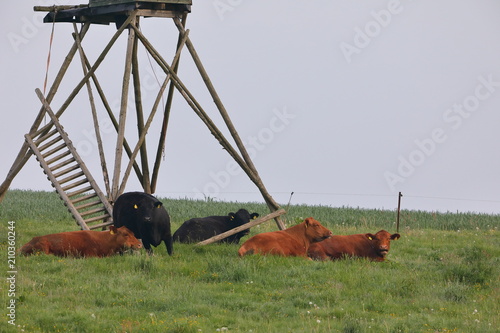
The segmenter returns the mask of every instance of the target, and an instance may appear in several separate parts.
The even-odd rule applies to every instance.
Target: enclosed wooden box
[[[181,4],[190,5],[192,4],[192,0],[150,0],[144,1],[122,0],[89,0],[89,7],[94,7],[111,5],[126,4],[134,3],[138,2],[143,3],[167,4]]]

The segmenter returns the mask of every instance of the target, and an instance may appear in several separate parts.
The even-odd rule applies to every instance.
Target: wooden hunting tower
[[[96,229],[112,224],[112,203],[125,189],[132,168],[146,193],[155,193],[172,103],[172,95],[177,90],[222,146],[245,172],[258,188],[271,211],[281,213],[273,215],[280,229],[284,228],[278,216],[283,213],[266,189],[229,116],[200,60],[185,28],[187,15],[191,12],[192,0],[154,0],[142,1],[120,0],[90,0],[89,5],[36,7],[35,11],[47,11],[44,22],[54,24],[66,21],[74,26],[73,42],[47,94],[35,89],[42,106],[30,130],[25,136],[25,141],[5,180],[0,187],[0,202],[4,196],[14,178],[33,153],[55,189],[75,219],[82,229]],[[61,124],[60,118],[85,86],[88,97],[102,172],[103,190],[87,168]],[[235,148],[217,127],[177,74],[182,48],[187,48],[235,144]],[[122,88],[119,110],[113,110],[105,95],[99,80],[97,70],[123,31],[128,31]],[[171,19],[178,34],[176,50],[171,63],[167,62],[164,57],[150,42],[139,27],[139,20],[149,17]],[[141,44],[148,54],[165,74],[165,79],[159,84],[156,98],[149,114],[144,111],[140,82],[137,49]],[[107,25],[116,24],[116,31],[95,61],[91,63],[82,46],[82,41],[91,27],[96,24]],[[70,64],[78,53],[81,64],[83,76],[58,109],[54,110],[51,105]],[[116,142],[113,159],[113,166],[108,174],[108,163],[100,133],[97,99],[102,103],[101,109],[110,120],[116,132]],[[146,135],[153,121],[161,123],[161,131],[151,170],[146,145]],[[134,117],[127,117],[129,88],[134,98],[138,139],[133,141],[125,137],[125,123]],[[167,98],[162,112],[157,112],[163,95]],[[128,157],[128,163],[122,167],[124,154]],[[45,117],[47,124],[41,125]]]

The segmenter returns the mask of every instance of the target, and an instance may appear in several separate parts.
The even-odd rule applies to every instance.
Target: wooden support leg
[[[140,78],[138,58],[137,54],[138,50],[138,40],[135,35],[134,42],[133,52],[132,59],[132,71],[134,90],[135,101],[137,120],[137,124],[138,134],[140,138],[143,132],[148,130],[144,130],[144,117],[142,104],[142,100]],[[142,185],[144,192],[151,194],[151,188],[149,176],[149,167],[147,151],[146,140],[144,139],[141,145],[140,149],[140,153],[142,169],[142,179],[139,179]],[[139,16],[137,19],[137,26],[139,26]]]
[[[151,181],[151,188],[153,194],[156,190],[157,181],[159,173],[159,169],[161,162],[162,157],[164,150],[168,125],[175,86],[171,81],[169,89],[167,100],[165,107],[164,114],[160,136],[154,165],[153,170]],[[188,31],[183,34],[179,33],[176,56],[177,58],[172,63],[172,67],[175,73],[178,71],[180,52],[185,44],[185,42],[188,36]],[[187,14],[184,14],[182,18],[181,25],[185,28],[187,18]]]
[[[125,129],[127,109],[129,86],[132,64],[132,59],[135,36],[135,30],[129,27],[129,32],[125,65],[122,88],[122,94],[120,111],[119,122],[119,126],[115,154],[115,160],[113,177],[112,188],[112,201],[116,200],[121,193],[119,193],[119,184],[121,167]],[[135,21],[136,15],[132,14],[133,19],[132,26],[135,26]]]

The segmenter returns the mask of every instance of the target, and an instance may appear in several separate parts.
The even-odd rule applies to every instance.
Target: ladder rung
[[[70,197],[84,193],[93,189],[92,186],[87,186],[89,187],[86,187],[76,191],[67,193],[67,196]]]
[[[56,165],[50,167],[51,171],[53,172],[58,169],[71,163],[76,161],[73,157],[66,160]],[[78,164],[77,165],[78,167]]]
[[[76,208],[79,212],[82,208],[83,209],[98,205],[102,205],[102,202],[99,200],[95,201],[94,201],[83,204],[79,206],[75,206],[75,210]],[[96,195],[97,197],[97,194]]]
[[[66,192],[66,191],[74,188],[83,184],[89,183],[88,182],[87,178],[85,178],[83,179],[71,184],[64,187],[62,187],[62,190]],[[91,185],[90,187],[92,188]]]
[[[96,225],[88,226],[90,230],[95,229],[105,227],[113,224],[113,221],[109,221],[107,222],[101,223]]]
[[[49,156],[61,150],[67,146],[65,145],[67,144],[63,143],[58,146],[43,154],[42,155],[43,158],[45,159]]]
[[[73,205],[80,202],[93,198],[98,196],[97,193],[93,193],[74,199],[76,200],[71,200],[71,201]]]
[[[70,172],[76,170],[80,168],[81,167],[77,164],[72,166],[71,166],[59,172],[54,174],[54,177],[57,178]]]
[[[53,129],[53,130],[38,138],[37,138],[36,142],[34,139],[34,141],[37,146],[41,143],[49,138],[55,134],[58,133],[57,129]]]
[[[110,217],[110,215],[109,214],[105,214],[103,215],[98,216],[91,218],[90,218],[86,220],[85,221],[84,219],[85,223],[89,223],[94,222],[99,220],[103,220]]]
[[[38,146],[38,150],[41,151],[45,150],[46,149],[56,143],[62,140],[62,137],[60,136],[58,136],[41,146]]]
[[[29,135],[33,138],[34,138],[39,135],[48,130],[53,126],[53,123],[51,122],[41,128],[31,135]],[[57,132],[57,129],[56,130]]]
[[[61,159],[66,156],[70,155],[72,153],[69,150],[65,152],[64,152],[61,154],[47,161],[46,162],[47,165],[49,165]]]
[[[93,214],[105,211],[107,210],[103,207],[101,207],[96,209],[95,209],[82,212],[80,212],[80,214],[82,217]]]
[[[84,173],[85,172],[81,171],[80,172],[67,177],[61,180],[58,180],[59,184],[64,184],[68,182],[84,175]]]

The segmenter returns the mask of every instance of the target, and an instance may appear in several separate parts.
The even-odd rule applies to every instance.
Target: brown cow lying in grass
[[[318,243],[312,244],[308,251],[308,256],[313,259],[325,260],[329,259],[333,260],[342,258],[347,256],[352,257],[361,257],[368,258],[375,261],[384,261],[387,254],[390,248],[390,241],[400,239],[400,233],[391,234],[385,230],[381,230],[375,234],[368,233],[364,234],[342,235],[335,235],[328,239]]]
[[[284,230],[263,233],[255,235],[246,241],[240,248],[238,252],[239,256],[251,254],[267,254],[285,256],[300,256],[307,257],[307,251],[311,243],[318,242],[331,237],[332,233],[313,218],[309,217],[303,222]]]
[[[109,256],[120,253],[128,249],[138,249],[142,247],[141,243],[128,228],[124,227],[118,228],[111,226],[109,231],[94,231],[84,230],[51,234],[43,236],[36,236],[29,242],[20,248],[22,254],[28,255],[40,252],[40,253],[51,254],[62,257],[66,256],[81,257],[102,257]]]

